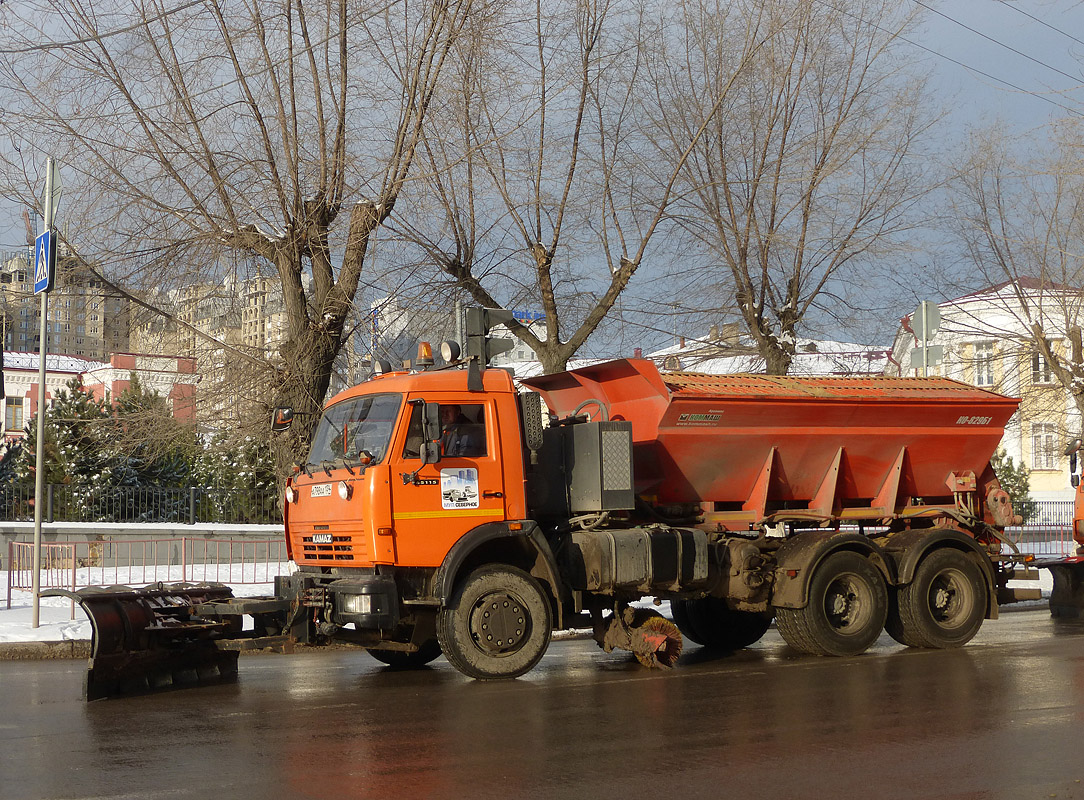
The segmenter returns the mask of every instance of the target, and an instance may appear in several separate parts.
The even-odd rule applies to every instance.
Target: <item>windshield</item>
[[[358,397],[338,403],[327,409],[318,427],[309,456],[309,463],[313,464],[340,459],[354,460],[365,450],[373,456],[373,464],[382,461],[387,451],[402,399],[399,394],[383,394]]]

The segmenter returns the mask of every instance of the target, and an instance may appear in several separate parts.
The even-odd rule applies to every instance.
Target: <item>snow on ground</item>
[[[7,604],[9,573],[0,570],[0,644],[15,642],[45,642],[71,640],[89,640],[92,634],[90,622],[83,611],[69,599],[58,597],[41,598],[39,608],[39,628],[32,628],[32,592],[27,589],[13,588],[10,592],[10,609]],[[232,569],[210,565],[206,571],[197,566],[188,566],[187,580],[191,582],[204,580],[224,583],[232,586],[235,597],[273,595],[273,579],[276,574],[286,574],[293,569],[290,563],[265,565],[260,563],[254,572],[253,564],[234,565]],[[77,587],[95,584],[115,584],[123,582],[133,586],[143,586],[152,582],[150,577],[138,581],[139,575],[103,574],[99,568],[92,573],[84,568],[77,572]],[[159,567],[155,580],[167,583],[182,581],[181,566],[167,568]],[[43,586],[51,581],[43,580]],[[254,583],[264,579],[268,582]]]

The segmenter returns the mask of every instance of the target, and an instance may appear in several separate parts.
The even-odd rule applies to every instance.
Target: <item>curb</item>
[[[90,640],[63,640],[61,641],[35,642],[13,642],[0,644],[0,661],[42,660],[57,659],[81,659],[90,657],[91,645]]]

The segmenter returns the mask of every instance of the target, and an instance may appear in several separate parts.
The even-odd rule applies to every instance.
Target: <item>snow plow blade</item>
[[[232,588],[221,584],[167,584],[157,583],[141,588],[122,586],[90,587],[74,592],[57,588],[43,592],[41,596],[63,596],[78,602],[92,623],[92,647],[85,682],[85,699],[89,701],[117,695],[167,688],[178,685],[228,680],[236,677],[238,651],[218,649],[216,640],[230,635],[234,625],[230,621],[201,618],[194,613],[194,607],[200,603],[232,599]]]

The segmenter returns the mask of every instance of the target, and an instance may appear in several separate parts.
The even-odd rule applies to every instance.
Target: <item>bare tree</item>
[[[998,134],[990,132],[975,138],[970,157],[955,182],[955,214],[966,255],[966,273],[982,285],[992,302],[982,317],[974,320],[975,335],[996,338],[1003,344],[1001,357],[1018,362],[1033,379],[1005,389],[1024,396],[1023,413],[1059,420],[1066,435],[1080,435],[1079,423],[1063,423],[1067,397],[1078,415],[1084,415],[1084,348],[1080,318],[1084,307],[1084,177],[1079,164],[1080,125],[1065,123],[1053,130],[1050,153],[1029,152],[1021,157],[1014,156],[1013,145]],[[1063,392],[1031,392],[1029,383],[1055,383]],[[1046,408],[1035,404],[1041,396],[1045,402]]]
[[[703,255],[685,275],[688,304],[705,308],[705,296],[727,309],[731,304],[773,375],[788,372],[798,332],[813,312],[828,310],[846,280],[883,255],[895,236],[910,228],[909,212],[922,194],[922,162],[915,150],[932,121],[923,105],[922,82],[913,77],[894,50],[898,35],[914,22],[910,4],[892,0],[829,3],[822,0],[689,0],[680,5],[689,35],[672,59],[679,64],[660,85],[674,112],[663,121],[675,153],[705,117],[718,88],[731,74],[725,55],[739,36],[771,32],[728,93],[728,101],[682,166],[682,200],[675,209],[684,232],[703,248]],[[765,22],[753,29],[729,21],[761,14]]]
[[[337,356],[344,345],[345,325],[377,233],[393,211],[412,170],[422,127],[450,50],[471,13],[471,0],[439,0],[423,4],[369,4],[355,0],[242,0],[233,4],[214,0],[167,5],[163,0],[29,2],[3,8],[0,82],[9,101],[0,122],[14,146],[6,152],[7,195],[33,203],[35,166],[50,152],[63,163],[69,237],[89,261],[105,266],[117,284],[166,286],[219,281],[247,265],[265,263],[275,272],[288,321],[268,394],[270,402],[297,408],[300,420],[289,439],[280,440],[279,467],[304,456]]]
[[[653,19],[642,5],[614,0],[576,0],[568,3],[508,2],[476,17],[455,48],[458,88],[441,96],[441,113],[430,115],[424,141],[434,214],[428,220],[420,215],[400,228],[404,238],[421,247],[420,259],[437,265],[447,280],[485,307],[522,305],[545,313],[545,338],[515,321],[508,326],[535,351],[547,372],[562,370],[613,309],[666,224],[683,163],[726,100],[733,81],[761,42],[760,19],[754,16],[736,23],[744,28],[739,46],[723,54],[720,80],[681,136],[663,140],[658,136],[660,121],[670,110],[661,105],[653,78],[669,67],[662,39],[677,36],[665,14]]]

